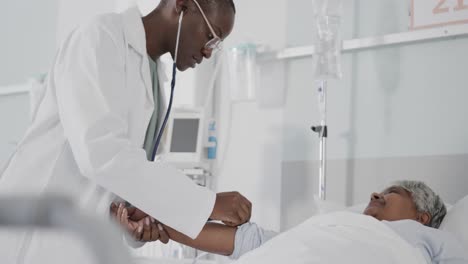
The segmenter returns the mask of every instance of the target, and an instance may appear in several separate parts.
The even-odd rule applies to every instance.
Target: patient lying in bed
[[[468,258],[460,244],[452,235],[438,229],[447,211],[443,202],[427,185],[421,182],[407,181],[398,182],[379,193],[373,193],[369,203],[362,215],[347,213],[338,213],[325,216],[313,217],[293,230],[280,235],[274,232],[266,230],[253,223],[248,223],[236,228],[214,223],[208,223],[195,241],[165,225],[164,228],[171,239],[180,243],[205,251],[228,256],[235,259],[263,245],[272,238],[278,235],[278,238],[268,243],[269,248],[262,247],[258,255],[263,257],[245,261],[241,263],[283,263],[287,259],[288,263],[344,263],[364,255],[368,260],[375,261],[384,259],[389,263],[468,263]],[[280,260],[282,256],[277,252],[291,250],[283,255],[284,259]],[[292,261],[289,255],[297,255],[296,262]],[[360,263],[368,263],[360,258]]]

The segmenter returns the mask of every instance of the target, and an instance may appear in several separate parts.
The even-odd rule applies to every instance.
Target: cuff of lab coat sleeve
[[[206,223],[210,217],[213,211],[216,199],[216,193],[204,187],[199,187],[206,189],[206,203],[199,207],[197,211],[198,216],[197,216],[192,219],[196,219],[193,223],[193,232],[191,233],[187,233],[186,235],[193,239],[196,239],[202,230]]]

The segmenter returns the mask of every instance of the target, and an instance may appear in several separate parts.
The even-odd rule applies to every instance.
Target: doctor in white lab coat
[[[205,46],[207,42],[218,42],[215,38],[224,39],[231,31],[234,23],[235,9],[231,0],[206,1],[198,0],[199,6],[192,0],[163,0],[151,14],[143,18],[136,7],[121,14],[110,14],[102,15],[76,29],[66,40],[60,48],[43,87],[31,125],[0,177],[0,194],[16,193],[41,194],[47,192],[64,193],[72,197],[79,206],[96,214],[108,216],[110,204],[116,197],[120,197],[159,221],[193,238],[198,235],[208,218],[223,221],[231,225],[238,225],[250,220],[251,203],[237,192],[217,194],[197,185],[170,165],[148,161],[145,151],[142,147],[150,120],[155,109],[148,56],[157,61],[160,56],[169,51],[174,59],[179,17],[183,13],[177,68],[182,71],[211,56],[213,46]],[[51,263],[61,258],[50,254],[52,248],[55,253],[68,254],[67,263],[81,263],[81,259],[68,252],[61,241],[48,239],[40,232],[25,232],[19,236],[0,236],[1,248],[0,258],[2,263],[15,263],[19,258],[26,263]],[[161,65],[158,61],[158,73],[160,86],[164,86],[168,80]],[[159,118],[165,114],[166,103],[161,100]]]

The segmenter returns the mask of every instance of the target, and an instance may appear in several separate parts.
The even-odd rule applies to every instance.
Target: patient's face
[[[365,215],[368,215],[380,220],[394,221],[408,219],[416,220],[418,215],[415,205],[411,197],[411,193],[400,187],[390,187],[380,193],[373,193],[371,196],[371,200],[368,205],[364,212]]]

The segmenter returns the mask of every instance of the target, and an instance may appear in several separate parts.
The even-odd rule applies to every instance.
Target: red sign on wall
[[[468,23],[468,0],[412,0],[411,23],[411,29],[418,29],[458,24]]]

